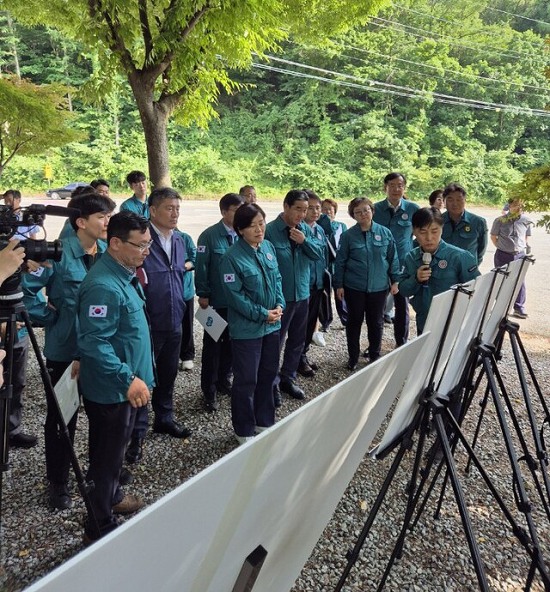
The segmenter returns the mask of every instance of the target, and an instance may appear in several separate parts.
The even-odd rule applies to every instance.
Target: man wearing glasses
[[[84,544],[88,544],[116,528],[118,523],[113,513],[129,514],[143,507],[143,501],[134,495],[123,495],[119,482],[125,451],[133,424],[135,409],[147,406],[154,383],[152,348],[145,306],[145,296],[136,275],[136,269],[142,266],[149,253],[151,238],[148,221],[133,212],[123,211],[113,216],[108,224],[107,237],[108,247],[101,259],[93,266],[81,285],[78,306],[78,347],[80,355],[80,381],[85,410],[89,420],[89,467],[87,477],[95,486],[88,496],[95,516],[88,516],[84,533]],[[95,526],[96,519],[99,531]]]
[[[178,223],[181,198],[178,192],[170,188],[162,188],[153,190],[149,197],[150,233],[149,254],[138,274],[146,296],[146,305],[150,323],[156,367],[157,382],[152,394],[152,406],[155,416],[153,431],[162,434],[167,434],[176,438],[188,438],[191,434],[191,430],[175,421],[173,413],[173,391],[177,374],[182,335],[182,322],[185,309],[185,303],[183,290],[186,258],[186,252],[184,240],[179,233],[174,233]],[[127,462],[134,463],[141,459],[143,443],[148,427],[148,409],[144,407],[137,411],[135,425],[126,455]]]

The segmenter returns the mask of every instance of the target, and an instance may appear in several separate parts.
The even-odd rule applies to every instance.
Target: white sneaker
[[[239,445],[245,444],[247,442],[254,439],[254,437],[253,436],[247,437],[243,437],[236,434],[235,433],[235,437]]]
[[[187,360],[185,361],[181,361],[180,364],[180,370],[189,371],[193,369],[194,367],[194,362],[191,360]]]
[[[263,432],[264,431],[269,429],[269,427],[261,426],[255,426],[255,434],[259,434]]]
[[[320,332],[314,332],[312,338],[312,342],[316,345],[320,347],[325,347],[326,345],[325,339],[322,333]]]

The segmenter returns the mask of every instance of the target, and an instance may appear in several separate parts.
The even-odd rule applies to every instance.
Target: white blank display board
[[[396,397],[405,383],[428,339],[426,334],[385,356],[313,400],[247,444],[237,449],[148,508],[105,538],[81,553],[32,586],[28,591],[118,592],[128,590],[135,592],[220,592],[231,591],[246,557],[260,544],[267,550],[267,556],[253,590],[286,592],[292,587]]]

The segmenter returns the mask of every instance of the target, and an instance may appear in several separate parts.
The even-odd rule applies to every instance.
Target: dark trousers
[[[185,310],[182,321],[182,330],[181,345],[179,359],[182,361],[192,361],[195,357],[194,332],[194,298],[185,301]]]
[[[286,307],[283,313],[280,334],[280,350],[281,352],[284,344],[284,352],[283,363],[280,370],[280,379],[284,381],[295,380],[305,342],[308,313],[308,299],[295,302],[287,302]],[[278,378],[275,383],[278,384]]]
[[[500,267],[525,256],[524,252],[515,254],[506,252],[499,249],[496,249],[494,256],[494,261],[495,267]],[[526,310],[526,287],[524,281],[521,286],[514,304],[514,309],[524,314]]]
[[[301,359],[304,363],[306,360],[306,356],[312,341],[313,334],[315,331],[319,317],[319,314],[324,293],[323,289],[319,289],[311,288],[310,295],[308,302],[308,308],[306,324],[306,330],[304,346]]]
[[[156,423],[168,423],[173,421],[173,390],[178,371],[178,362],[181,343],[181,331],[164,331],[160,332],[152,331],[151,336],[153,343],[156,371],[156,384],[152,393],[151,401]],[[134,429],[133,429],[132,437],[144,438],[146,434],[148,425],[148,406],[144,406],[137,409]]]
[[[201,390],[206,398],[210,399],[216,395],[218,384],[222,384],[229,385],[231,381],[232,365],[232,347],[227,326],[217,342],[216,343],[205,330],[203,338],[202,365],[201,372]],[[227,321],[227,308],[219,308],[215,311]]]
[[[395,314],[394,319],[394,335],[396,346],[400,346],[404,344],[408,341],[409,331],[409,311],[408,298],[405,297],[398,292],[394,297]]]
[[[26,383],[26,374],[29,344],[29,339],[27,335],[20,339],[15,343],[13,348],[12,369],[12,397],[9,402],[9,435],[13,436],[21,432],[22,405],[22,398]],[[7,377],[5,374],[4,380],[6,383]]]
[[[46,392],[47,413],[44,428],[46,465],[47,477],[50,482],[58,485],[66,483],[68,480],[71,458],[70,452],[58,424],[58,417],[56,401]],[[46,365],[53,387],[57,383],[67,368],[73,361],[63,362],[50,360],[46,360]],[[78,414],[77,410],[67,426],[72,444],[73,443],[75,434]]]
[[[127,443],[129,439],[133,420],[134,411],[128,402],[113,404],[101,404],[84,399],[84,405],[89,423],[89,467],[87,475],[87,479],[94,482],[94,487],[89,494],[89,499],[100,529],[100,537],[117,527],[117,522],[112,512],[112,505],[118,501],[117,496],[119,489],[119,478]],[[98,538],[89,515],[85,527],[86,533],[93,539]]]
[[[259,339],[232,340],[233,354],[233,371],[234,375],[231,396],[232,425],[236,434],[243,437],[254,435],[256,426],[269,427],[275,423],[275,411],[273,395],[273,385],[278,372],[279,354],[279,330]]]
[[[370,360],[373,361],[379,358],[384,324],[383,317],[387,290],[367,293],[345,287],[345,294],[348,310],[348,322],[346,326],[346,334],[349,359],[351,363],[356,364],[359,358],[360,350],[360,338],[363,320],[364,319],[367,325],[369,345],[368,350]]]

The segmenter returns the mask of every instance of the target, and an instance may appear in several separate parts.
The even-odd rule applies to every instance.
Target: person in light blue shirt
[[[120,207],[120,211],[131,211],[147,219],[150,217],[147,195],[147,180],[145,174],[140,171],[131,171],[125,179],[133,192],[133,195],[122,203]]]

